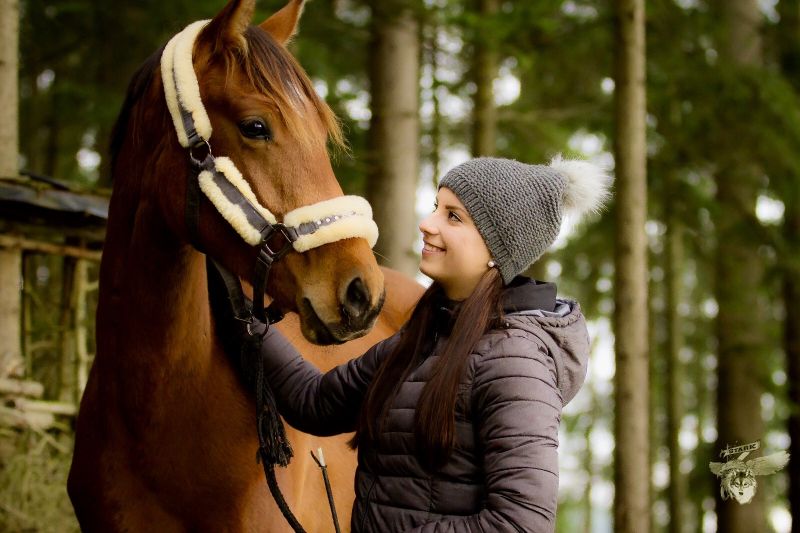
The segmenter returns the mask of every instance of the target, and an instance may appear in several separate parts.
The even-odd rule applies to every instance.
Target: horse
[[[251,280],[259,248],[243,240],[241,234],[205,196],[197,202],[196,228],[188,222],[190,165],[166,97],[161,49],[145,62],[132,79],[111,140],[113,188],[101,268],[96,325],[97,351],[77,417],[75,445],[67,487],[79,524],[84,531],[288,531],[287,524],[267,490],[262,471],[255,459],[258,447],[253,394],[242,383],[217,333],[209,301],[206,256],[243,280]],[[188,52],[211,135],[207,150],[227,157],[239,171],[254,201],[278,219],[312,204],[338,200],[343,194],[331,166],[327,144],[343,142],[335,115],[317,95],[310,80],[285,46],[296,30],[304,1],[292,0],[260,25],[251,26],[255,0],[231,0],[199,33]],[[300,252],[293,248],[271,268],[265,289],[269,299],[288,315],[276,325],[309,361],[326,370],[343,363],[399,329],[423,290],[414,280],[378,265],[367,238],[350,236]],[[332,527],[322,475],[307,451],[323,447],[340,520],[349,525],[356,455],[346,444],[349,435],[319,439],[287,427],[287,436],[297,453],[289,466],[277,470],[277,479],[290,507],[307,531],[330,531]]]

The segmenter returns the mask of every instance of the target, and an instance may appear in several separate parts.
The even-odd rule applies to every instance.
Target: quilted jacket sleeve
[[[354,431],[362,402],[368,387],[387,350],[387,344],[393,342],[391,337],[375,345],[361,356],[336,367],[324,374],[303,358],[289,341],[275,327],[270,329],[262,345],[262,355],[267,379],[274,391],[280,413],[289,424],[303,432],[320,436],[327,436]]]
[[[484,355],[478,359],[473,384],[473,407],[477,432],[484,451],[485,480],[487,488],[485,508],[479,514],[457,519],[450,518],[428,523],[414,530],[420,533],[464,533],[517,531],[545,533],[554,531],[558,488],[558,430],[561,416],[562,400],[557,384],[556,369],[553,358],[539,340],[529,336],[509,332],[509,336],[501,339]]]

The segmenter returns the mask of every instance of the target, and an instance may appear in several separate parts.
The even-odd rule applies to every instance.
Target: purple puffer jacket
[[[456,405],[456,444],[447,465],[432,473],[417,460],[414,427],[415,407],[448,332],[445,326],[433,351],[403,383],[390,408],[382,433],[375,445],[359,447],[351,532],[387,533],[404,531],[425,532],[554,532],[558,487],[558,432],[562,407],[573,398],[585,379],[590,339],[578,303],[555,298],[555,285],[519,277],[504,291],[505,322],[502,329],[491,330],[480,340],[471,357]],[[274,327],[265,339],[268,378],[274,389],[281,413],[288,423],[302,431],[322,436],[354,431],[364,393],[381,362],[397,341],[397,335],[378,343],[365,354],[324,374],[303,359]]]

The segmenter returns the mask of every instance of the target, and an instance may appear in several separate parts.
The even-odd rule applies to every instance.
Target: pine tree
[[[645,93],[645,53],[644,0],[616,0],[616,14],[615,112],[616,124],[614,147],[616,166],[616,240],[615,303],[614,324],[616,344],[615,402],[615,485],[614,522],[616,531],[624,533],[644,533],[650,528],[648,398],[649,391],[648,366],[647,246],[644,230],[647,201],[645,125],[646,106]]]
[[[419,84],[419,34],[414,2],[410,0],[373,0],[371,4],[372,12],[370,55],[371,120],[370,125],[370,164],[367,186],[367,197],[373,207],[374,216],[381,233],[376,249],[378,256],[385,265],[412,276],[417,270],[417,258],[412,249],[417,230],[414,198],[418,180],[419,148],[418,88]]]

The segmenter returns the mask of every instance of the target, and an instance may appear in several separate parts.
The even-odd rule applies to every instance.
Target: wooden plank
[[[75,294],[75,345],[77,380],[74,400],[76,404],[80,401],[87,382],[91,360],[88,351],[88,334],[87,321],[88,311],[87,304],[88,266],[87,261],[78,261],[75,268],[75,284],[74,288]]]
[[[17,250],[0,249],[0,376],[21,374],[24,367],[22,356],[21,331],[22,281],[22,254]]]
[[[75,405],[71,403],[61,402],[55,402],[36,400],[21,398],[15,398],[6,402],[24,413],[47,413],[52,415],[67,416],[74,416],[78,413]]]
[[[24,412],[17,409],[9,408],[4,406],[0,406],[0,426],[11,427],[21,429],[30,428],[47,429],[51,427],[55,424],[55,415],[50,413],[36,412]]]
[[[43,384],[34,381],[20,380],[5,378],[0,378],[0,394],[27,396],[33,398],[39,398],[43,395],[44,389]]]
[[[28,251],[40,252],[50,254],[74,257],[99,262],[101,258],[101,251],[90,250],[76,246],[63,245],[33,240],[17,236],[4,234],[0,234],[0,248],[20,249]]]

